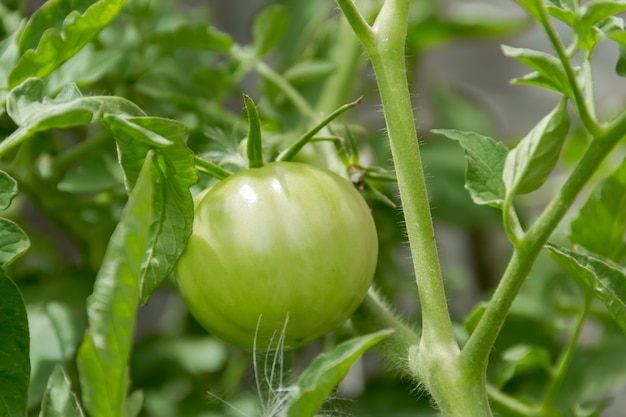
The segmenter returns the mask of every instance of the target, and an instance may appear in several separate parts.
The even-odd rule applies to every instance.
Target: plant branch
[[[494,409],[500,411],[502,415],[509,417],[532,417],[538,415],[533,407],[520,401],[502,392],[497,388],[488,384],[487,387],[489,398]]]
[[[374,37],[374,33],[371,27],[357,8],[353,0],[336,0],[342,10],[352,29],[366,49],[373,47]]]
[[[386,0],[373,26],[374,39],[366,37],[368,43],[364,44],[373,66],[379,88],[400,193],[422,310],[422,344],[457,346],[447,306],[427,192],[407,80],[404,51],[410,0]]]
[[[612,125],[593,141],[563,186],[519,243],[512,256],[501,280],[493,295],[483,316],[464,348],[461,354],[465,363],[476,372],[486,372],[489,354],[510,308],[537,257],[547,241],[573,203],[580,192],[604,159],[624,136],[626,131],[626,112],[612,124]]]
[[[581,121],[587,130],[594,136],[600,135],[602,130],[589,108],[589,104],[579,85],[575,71],[572,65],[568,54],[565,48],[553,26],[543,1],[537,1],[537,8],[539,12],[540,22],[547,34],[562,64],[572,91],[573,99],[574,103]]]

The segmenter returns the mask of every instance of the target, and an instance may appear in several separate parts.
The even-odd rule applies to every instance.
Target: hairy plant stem
[[[372,27],[368,24],[351,0],[338,0],[339,5],[366,50],[373,66],[380,93],[400,194],[422,311],[422,336],[419,343],[409,347],[408,362],[410,372],[420,380],[435,400],[444,416],[451,417],[482,417],[491,416],[487,400],[484,373],[472,374],[463,369],[459,360],[460,351],[453,330],[447,305],[422,165],[407,81],[404,49],[410,0],[386,0]]]
[[[396,366],[401,368],[405,367],[408,354],[410,347],[419,344],[420,339],[416,332],[401,321],[379,296],[375,290],[371,289],[368,294],[357,310],[353,315],[351,319],[353,326],[358,333],[365,334],[384,329],[394,329],[394,334],[380,343],[378,347],[388,360]],[[406,372],[403,368],[401,372]]]
[[[456,340],[453,332],[446,301],[426,187],[406,75],[404,48],[409,4],[409,0],[386,0],[372,29],[375,35],[374,41],[367,50],[375,72],[380,92],[403,209],[422,309],[422,343],[441,345],[456,346]]]

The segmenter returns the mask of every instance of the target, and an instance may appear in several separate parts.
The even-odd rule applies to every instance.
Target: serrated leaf
[[[557,162],[569,128],[569,119],[566,109],[566,101],[562,100],[555,109],[543,118],[518,144],[515,148],[510,151],[506,159],[503,174],[503,180],[508,194],[514,195],[532,192],[543,184],[553,169]]]
[[[194,156],[184,143],[188,135],[188,130],[183,124],[174,120],[155,117],[146,117],[144,112],[131,102],[119,97],[98,96],[84,97],[74,84],[67,85],[55,99],[44,98],[42,80],[30,79],[12,91],[9,99],[10,114],[21,127],[11,136],[0,143],[0,147],[12,146],[37,131],[50,128],[91,123],[96,120],[102,120],[111,131],[117,142],[119,158],[124,174],[126,189],[132,189],[141,169],[146,154],[152,149],[156,151],[153,178],[155,184],[154,217],[150,236],[151,250],[146,252],[146,275],[142,278],[141,297],[145,303],[153,291],[172,270],[191,232],[191,223],[193,215],[193,206],[189,187],[197,181]]]
[[[614,319],[626,334],[626,270],[622,267],[612,263],[609,260],[590,255],[578,253],[568,249],[552,244],[547,244],[548,248],[565,271],[574,278],[582,288],[592,293],[603,302]]]
[[[36,78],[30,78],[12,90],[7,97],[7,111],[9,115],[19,127],[8,137],[0,143],[1,153],[23,141],[36,132],[54,128],[64,128],[93,123],[104,115],[113,114],[128,118],[130,117],[145,116],[145,113],[130,101],[119,97],[100,96],[84,97],[74,83],[68,84],[57,95],[54,99],[44,96],[43,80]]]
[[[284,36],[289,22],[289,13],[286,7],[276,4],[267,7],[260,12],[254,20],[252,29],[253,33],[253,43],[257,56],[263,56],[279,43]]]
[[[289,404],[287,410],[286,417],[313,417],[336,386],[346,375],[354,362],[360,358],[366,351],[392,334],[393,330],[383,330],[378,332],[354,338],[340,344],[333,351],[319,355],[302,374],[296,384],[291,388]]]
[[[2,268],[0,268],[0,319],[0,335],[2,335],[2,343],[0,343],[0,415],[8,417],[24,417],[26,413],[26,408],[30,369],[29,354],[29,332],[26,311],[19,289],[12,280],[7,277]]]
[[[67,84],[53,100],[44,96],[44,87],[41,79],[32,78],[12,90],[7,99],[7,113],[19,127],[31,133],[42,130],[88,124],[96,120],[101,107],[100,103],[83,97],[75,84]]]
[[[26,23],[24,31],[22,31],[19,37],[19,46],[22,53],[30,49],[35,49],[46,30],[52,28],[61,29],[64,21],[68,15],[74,11],[82,13],[95,1],[91,0],[49,0],[49,1],[41,3],[39,8],[32,14]]]
[[[94,285],[94,290],[87,302],[87,313],[89,324],[89,329],[78,351],[77,361],[84,407],[91,416],[122,416],[125,407],[128,384],[128,362],[132,345],[136,314],[139,303],[140,280],[144,273],[145,267],[143,263],[145,254],[149,249],[149,232],[151,227],[153,192],[152,168],[153,164],[152,153],[146,157],[143,167],[126,205],[121,219],[112,235]]]
[[[626,255],[626,160],[624,160],[618,168],[609,176],[599,183],[590,195],[578,214],[577,218],[572,221],[570,240],[574,243],[582,246],[593,253],[620,263]]]
[[[52,21],[58,21],[53,15],[66,11],[67,2],[63,0],[49,2],[43,9],[44,17],[40,14],[35,14],[23,32],[20,46],[31,48],[32,41],[40,32],[42,26],[48,27],[41,36],[36,48],[26,50],[9,76],[9,86],[15,86],[30,77],[45,77],[77,53],[87,44],[104,28],[109,25],[125,5],[126,0],[101,0],[94,3],[83,12],[74,10],[65,17],[60,28],[49,26]]]
[[[476,133],[447,129],[436,129],[431,132],[447,137],[459,143],[464,150],[467,163],[466,172],[466,186],[474,202],[481,205],[488,205],[500,208],[505,200],[505,187],[501,177],[508,150],[503,144],[487,136],[480,135]]]
[[[566,74],[559,60],[555,57],[547,53],[530,49],[522,48],[517,48],[503,45],[502,48],[504,54],[509,57],[515,58],[528,66],[537,72],[540,76],[544,83],[550,85],[553,90],[558,91],[569,97],[572,93]]]
[[[84,417],[81,407],[76,396],[71,389],[71,383],[69,378],[61,366],[57,365],[54,369],[49,378],[43,399],[40,412],[39,417]]]
[[[145,273],[141,280],[140,292],[142,301],[145,303],[156,287],[169,275],[182,251],[191,232],[191,225],[193,217],[193,203],[189,189],[197,180],[194,157],[183,141],[187,135],[187,130],[181,123],[172,120],[156,118],[144,118],[139,122],[143,128],[148,129],[156,135],[166,138],[172,145],[155,147],[153,180],[155,190],[153,204],[153,219],[150,231],[150,249],[146,253],[145,263],[146,267]],[[132,187],[140,169],[144,157],[151,148],[147,143],[135,139],[133,132],[125,130],[122,135],[114,131],[118,145],[118,154],[128,186]]]

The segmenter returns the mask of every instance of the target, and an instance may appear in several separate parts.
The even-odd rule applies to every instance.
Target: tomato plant
[[[263,349],[279,343],[292,348],[316,338],[337,327],[350,316],[363,299],[371,283],[377,260],[377,242],[375,226],[368,206],[354,186],[345,179],[332,172],[295,162],[275,162],[264,166],[241,171],[223,180],[196,200],[193,230],[186,248],[177,264],[176,275],[186,303],[198,321],[215,335],[241,347]]]
[[[487,417],[624,417],[626,380],[624,353],[626,322],[626,112],[624,105],[626,66],[626,2],[619,0],[448,0],[257,0],[253,1],[139,0],[0,0],[0,416],[179,417],[311,417],[320,415]]]

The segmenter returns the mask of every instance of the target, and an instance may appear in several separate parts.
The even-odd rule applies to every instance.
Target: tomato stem
[[[408,370],[423,383],[439,406],[443,415],[450,417],[480,417],[491,416],[487,399],[484,374],[467,372],[460,359],[460,350],[453,330],[446,299],[419,146],[406,74],[405,47],[410,0],[386,0],[372,26],[367,23],[351,0],[336,0],[365,48],[373,66],[380,93],[400,194],[422,311],[422,336],[418,344],[410,347],[408,352]]]

